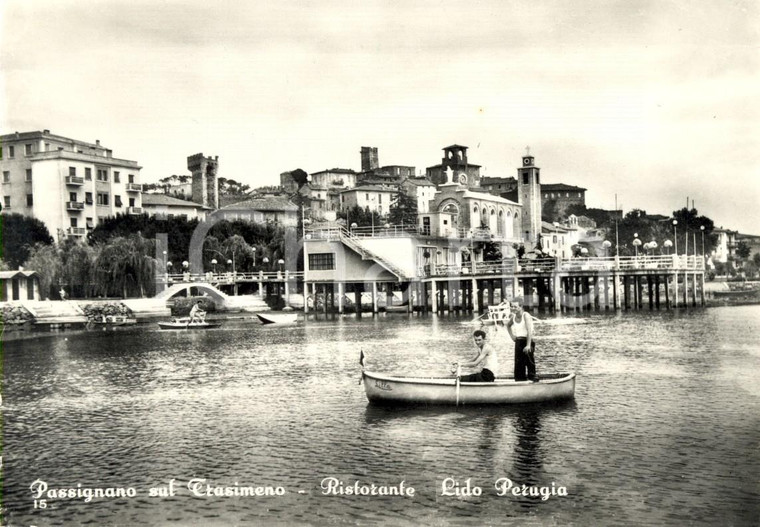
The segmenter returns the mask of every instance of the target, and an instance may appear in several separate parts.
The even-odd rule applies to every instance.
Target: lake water
[[[537,325],[538,371],[576,370],[576,401],[556,406],[523,406],[504,408],[380,408],[369,406],[359,379],[358,352],[364,350],[370,370],[420,375],[448,374],[448,363],[473,354],[468,318],[400,315],[322,318],[287,328],[265,327],[248,320],[227,320],[220,329],[203,332],[158,331],[155,325],[53,334],[4,343],[3,400],[4,525],[418,525],[758,525],[760,509],[760,305],[700,310],[548,316]],[[324,495],[324,478],[334,478],[346,487],[414,488],[414,495]],[[188,486],[192,479],[204,493],[207,484],[233,494],[243,487],[268,487],[276,496],[195,496]],[[552,494],[548,496],[499,495],[494,483],[503,479]],[[513,350],[502,333],[496,333],[501,368],[508,372]],[[133,489],[134,496],[86,498],[85,489]],[[39,501],[29,487],[48,485]],[[174,496],[150,496],[150,489],[168,494],[170,479]]]

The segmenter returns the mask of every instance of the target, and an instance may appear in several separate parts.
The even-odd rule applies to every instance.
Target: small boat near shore
[[[363,371],[362,378],[368,400],[372,403],[380,404],[481,405],[488,404],[505,405],[556,401],[574,398],[576,374],[572,372],[550,373],[541,374],[539,381],[516,381],[512,378],[497,379],[493,382],[460,382],[457,378],[417,377],[401,377]]]
[[[191,323],[188,317],[177,318],[170,321],[158,322],[160,329],[209,329],[218,327],[222,324],[203,321],[195,321]]]
[[[276,324],[280,325],[293,324],[297,323],[298,317],[297,313],[272,313],[268,312],[266,313],[256,313],[257,318],[265,325]]]
[[[136,324],[138,320],[122,315],[104,315],[100,317],[92,320],[92,324],[99,325],[115,326],[132,325]]]
[[[508,321],[511,314],[511,308],[507,302],[503,302],[494,306],[488,306],[486,313],[477,319],[477,321],[484,325],[504,325]]]

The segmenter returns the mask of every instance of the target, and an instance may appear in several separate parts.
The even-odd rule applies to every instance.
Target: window
[[[382,204],[382,194],[378,194],[378,203],[381,204]]]
[[[108,174],[106,169],[98,169],[97,172],[97,180],[107,182],[108,180]]]
[[[8,146],[8,157],[10,158],[14,158],[15,156],[15,147],[13,146]]]
[[[27,206],[30,207],[34,206],[33,205],[33,195],[31,194],[27,194],[26,197]]]
[[[32,144],[26,144],[25,147],[25,155],[27,156],[31,156],[32,154]]]
[[[72,228],[76,228],[78,225],[78,218],[74,217],[71,217],[70,220],[70,225]]]
[[[69,176],[76,176],[76,167],[69,167]]]
[[[114,198],[114,203],[116,207],[122,207],[121,195],[116,195]]]
[[[93,218],[91,217],[87,217],[86,220],[86,225],[87,229],[93,229],[94,227],[93,222]]]
[[[71,192],[69,195],[69,201],[72,202],[76,202],[77,200],[77,193],[75,192]]]
[[[309,255],[309,270],[335,270],[335,253],[316,253]]]
[[[31,182],[32,180],[32,169],[26,169],[26,182]]]
[[[3,171],[3,183],[10,183],[10,172],[8,171]]]
[[[86,167],[85,170],[85,178],[87,181],[91,181],[92,179],[92,169],[88,167]]]
[[[109,194],[107,193],[98,193],[97,196],[97,205],[106,206],[110,205],[109,204]]]
[[[529,182],[529,174],[530,173],[526,172],[524,173],[523,174],[523,184],[528,184]]]
[[[130,183],[134,183],[134,176],[133,174],[129,174],[128,177],[128,182]]]
[[[5,208],[10,208],[11,206],[11,197],[9,196],[4,196],[4,200],[3,204]]]
[[[86,192],[85,195],[85,202],[90,205],[93,204],[93,197],[92,192]]]
[[[114,182],[116,183],[120,183],[120,172],[116,171],[115,171],[113,175],[114,177]]]
[[[365,193],[365,198],[368,202],[369,200],[369,194],[367,193]]]
[[[129,198],[129,207],[135,207],[135,198]]]

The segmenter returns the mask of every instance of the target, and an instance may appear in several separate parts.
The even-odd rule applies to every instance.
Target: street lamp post
[[[233,276],[234,278],[235,273],[235,269],[234,260],[232,259],[228,259],[227,261],[227,265],[231,267]]]
[[[700,227],[702,243],[703,268],[707,267],[706,266],[706,256],[705,252],[704,235],[705,227],[706,226],[702,225]]]
[[[634,238],[633,243],[632,241],[635,251],[635,256],[637,259],[638,255],[638,248],[642,243],[640,239],[638,238],[638,234],[634,232]]]
[[[612,244],[609,240],[604,240],[604,243],[603,241],[602,245],[605,251],[605,257],[608,257],[608,251]]]
[[[677,255],[677,233],[676,229],[678,222],[675,218],[672,222],[674,230],[674,255]]]
[[[663,244],[664,247],[668,249],[668,254],[670,254],[670,247],[674,246],[673,245],[673,243],[669,240],[665,240]]]
[[[211,263],[213,267],[213,271],[215,275],[216,273],[216,269],[217,261],[214,257],[214,259],[212,259]]]
[[[256,262],[256,247],[252,247],[251,249],[253,254],[253,266],[255,270]]]

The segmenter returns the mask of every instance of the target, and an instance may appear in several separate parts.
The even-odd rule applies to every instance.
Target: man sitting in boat
[[[497,357],[497,353],[493,346],[486,341],[486,333],[480,329],[473,332],[473,337],[478,354],[473,360],[460,363],[459,366],[464,369],[478,369],[475,373],[460,376],[460,382],[493,382],[495,379],[495,373],[498,367]]]
[[[535,344],[533,337],[533,320],[531,316],[523,311],[522,299],[516,298],[511,301],[510,306],[512,313],[509,320],[506,325],[510,338],[515,342],[514,376],[516,381],[521,381],[530,380],[536,382],[538,379],[536,375],[536,368],[534,356]]]
[[[189,318],[189,323],[198,322],[200,323],[205,322],[205,318],[206,312],[201,309],[202,300],[198,300],[193,306],[190,311],[189,315],[190,319]]]

